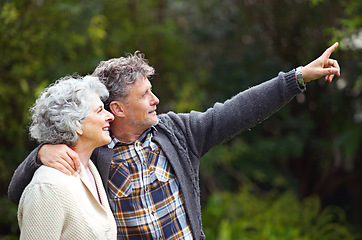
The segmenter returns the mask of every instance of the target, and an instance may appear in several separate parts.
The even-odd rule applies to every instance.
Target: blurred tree
[[[27,126],[29,121],[28,116],[28,110],[42,90],[57,79],[66,75],[77,73],[83,75],[91,73],[101,60],[119,56],[139,50],[146,53],[146,57],[155,65],[157,72],[162,71],[162,76],[155,75],[154,84],[158,90],[157,94],[164,95],[165,103],[165,109],[173,105],[171,100],[172,94],[183,81],[182,77],[188,62],[183,40],[178,34],[178,26],[172,18],[172,13],[167,13],[167,2],[160,0],[149,1],[142,3],[135,1],[80,1],[58,0],[52,1],[34,0],[30,1],[16,0],[14,1],[2,1],[0,7],[0,80],[0,99],[3,109],[0,113],[1,124],[0,129],[1,144],[0,149],[0,193],[2,199],[6,199],[7,186],[15,168],[24,158],[27,152],[33,148],[35,143],[28,140]],[[15,231],[10,226],[16,226],[12,219],[8,218],[8,225],[0,225],[0,235]],[[6,209],[14,209],[3,204],[0,214],[8,215]]]
[[[82,73],[88,72],[93,53],[89,51],[87,45],[94,37],[87,30],[90,21],[95,13],[94,9],[98,9],[95,1],[80,2],[76,4],[72,1],[54,1],[50,2],[40,1],[8,1],[2,6],[0,16],[2,23],[0,27],[1,34],[0,39],[1,62],[0,66],[1,96],[3,107],[0,116],[2,122],[0,132],[3,146],[6,150],[15,146],[20,147],[24,146],[26,135],[25,127],[28,122],[28,108],[42,89],[59,77],[77,72]]]
[[[309,196],[302,201],[298,200],[293,192],[287,191],[281,194],[275,191],[263,192],[256,193],[252,190],[247,185],[236,193],[224,192],[214,192],[208,200],[207,207],[203,210],[204,227],[205,233],[208,239],[220,239],[227,240],[231,239],[266,240],[332,240],[345,239],[354,240],[361,239],[362,236],[348,224],[344,211],[340,207],[330,206],[321,210],[319,197],[315,196]]]
[[[185,79],[192,79],[192,74],[185,74],[189,68],[188,54],[189,54],[185,40],[181,37],[181,33],[173,14],[169,9],[169,2],[164,0],[138,1],[105,1],[102,12],[106,22],[106,36],[105,40],[101,45],[105,55],[100,60],[108,59],[122,56],[126,53],[133,53],[138,50],[145,54],[151,65],[155,67],[156,73],[152,80],[153,88],[156,94],[161,97],[162,104],[159,107],[160,111],[166,111],[172,109],[175,104],[175,100],[174,95],[183,83]]]
[[[14,212],[14,206],[10,206],[5,200],[8,186],[14,169],[22,160],[31,147],[27,132],[28,118],[28,110],[44,87],[62,76],[77,72],[84,74],[88,72],[93,53],[88,49],[87,44],[93,39],[92,32],[87,32],[89,23],[98,10],[98,1],[50,1],[2,1],[0,8],[0,85],[0,102],[2,106],[0,113],[0,137],[1,141],[0,152],[0,181],[1,207],[0,212],[1,216],[7,216]],[[12,233],[17,229],[16,214],[10,218],[5,218],[0,227],[0,235]]]
[[[280,70],[287,71],[297,66],[306,64],[317,57],[335,40],[341,41],[341,47],[332,57],[338,59],[342,69],[343,76],[330,85],[322,80],[308,84],[306,93],[300,95],[279,112],[266,121],[222,146],[215,149],[203,159],[201,166],[202,190],[205,201],[209,193],[218,190],[235,190],[247,179],[266,189],[274,188],[283,189],[293,187],[301,198],[317,193],[321,198],[323,206],[330,204],[337,204],[345,208],[351,218],[362,223],[361,201],[353,202],[356,196],[361,194],[359,183],[361,179],[362,141],[362,133],[360,115],[361,97],[360,68],[361,51],[351,51],[346,49],[344,39],[351,33],[359,33],[362,25],[360,12],[361,4],[356,1],[295,1],[291,0],[269,1],[235,1],[201,0],[196,2],[188,1],[178,1],[179,21],[183,23],[185,34],[192,43],[193,52],[198,52],[194,59],[194,65],[199,66],[204,78],[194,85],[199,86],[198,92],[203,96],[200,108],[204,109],[216,101],[223,101],[239,91],[275,76]],[[359,210],[354,212],[349,206]]]
[[[287,71],[297,66],[306,64],[317,56],[336,39],[342,44],[333,57],[339,60],[343,75],[330,85],[322,80],[308,84],[307,94],[301,94],[271,118],[216,149],[204,157],[200,170],[202,195],[205,205],[210,194],[218,190],[239,191],[241,185],[250,182],[264,189],[271,189],[283,192],[292,189],[302,198],[316,194],[321,198],[322,208],[331,204],[337,204],[347,211],[350,220],[362,222],[362,194],[359,185],[361,181],[362,156],[361,47],[357,45],[355,39],[361,39],[361,0],[280,0],[276,1],[230,0],[175,0],[125,1],[85,0],[76,1],[64,0],[45,1],[41,0],[3,0],[0,5],[0,102],[4,108],[0,112],[0,194],[4,200],[9,181],[14,169],[34,145],[27,137],[28,110],[41,90],[56,79],[76,72],[82,75],[91,73],[100,61],[139,50],[144,53],[156,70],[156,75],[152,81],[155,92],[161,100],[159,112],[171,110],[178,112],[194,110],[204,110],[216,101],[223,101],[240,91],[274,77],[280,71]],[[14,206],[3,200],[0,209],[0,214],[9,220],[1,223],[0,235],[13,233],[16,218]],[[227,236],[228,224],[223,224]]]

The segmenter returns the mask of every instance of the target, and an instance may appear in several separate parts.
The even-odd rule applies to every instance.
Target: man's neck
[[[137,141],[146,129],[137,129],[133,126],[132,126],[125,124],[112,122],[111,125],[111,131],[113,136],[123,143],[128,143]]]
[[[143,133],[138,134],[140,133],[124,133],[122,134],[116,134],[118,135],[114,134],[114,135],[117,139],[123,143],[125,143],[136,142],[142,134]]]

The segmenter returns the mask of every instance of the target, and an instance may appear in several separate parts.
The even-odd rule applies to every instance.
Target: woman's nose
[[[110,112],[106,110],[107,114],[106,119],[109,123],[110,122],[114,120],[114,115]]]

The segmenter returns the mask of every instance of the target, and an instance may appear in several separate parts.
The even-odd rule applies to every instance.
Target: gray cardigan
[[[178,114],[171,112],[159,115],[159,123],[155,126],[156,130],[152,139],[160,145],[175,171],[184,199],[187,214],[194,239],[205,239],[202,229],[199,181],[199,170],[200,158],[206,154],[209,150],[234,136],[244,130],[250,128],[268,117],[290,101],[298,93],[305,91],[305,87],[301,88],[295,77],[295,70],[285,73],[280,72],[277,77],[242,92],[223,103],[217,103],[211,108],[204,112],[192,111],[186,114]],[[9,199],[17,204],[25,187],[30,181],[35,171],[39,166],[35,160],[40,146],[31,152],[31,153],[17,169],[14,174],[8,190]],[[107,187],[110,164],[114,150],[104,146],[96,149],[93,153],[91,158],[97,167],[102,178],[105,190]]]

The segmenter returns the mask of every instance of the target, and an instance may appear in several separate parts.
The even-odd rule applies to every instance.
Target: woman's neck
[[[86,144],[80,144],[78,141],[78,143],[74,145],[74,146],[70,148],[77,153],[80,161],[86,169],[88,167],[88,163],[91,155],[94,149],[92,149],[88,147],[86,147]]]

